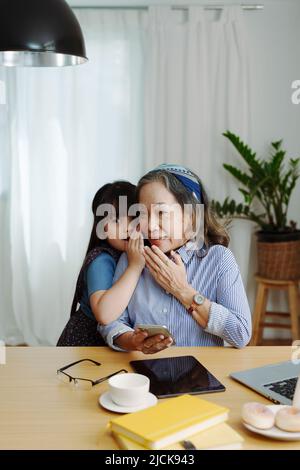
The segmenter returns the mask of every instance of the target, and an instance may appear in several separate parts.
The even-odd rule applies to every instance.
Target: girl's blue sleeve
[[[86,282],[87,286],[88,296],[89,297],[95,292],[101,290],[107,290],[112,287],[116,264],[115,260],[107,252],[103,252],[90,264],[87,270],[86,275]]]
[[[113,343],[115,339],[122,334],[129,331],[133,331],[130,321],[128,309],[127,307],[117,321],[114,321],[107,325],[102,325],[98,324],[97,330],[102,336],[108,345],[113,349],[120,351],[126,351]],[[128,264],[127,254],[123,253],[120,258],[117,265],[113,281],[115,283],[122,275],[127,268]]]

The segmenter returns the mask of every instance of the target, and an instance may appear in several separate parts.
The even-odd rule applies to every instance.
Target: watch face
[[[194,297],[194,302],[199,305],[203,304],[204,300],[204,297],[200,294],[196,294]]]

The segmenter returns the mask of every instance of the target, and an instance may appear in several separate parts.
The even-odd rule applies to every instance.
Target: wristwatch
[[[191,315],[195,309],[195,307],[203,304],[205,300],[205,297],[199,293],[197,293],[193,296],[193,300],[189,308],[188,307],[188,311]]]

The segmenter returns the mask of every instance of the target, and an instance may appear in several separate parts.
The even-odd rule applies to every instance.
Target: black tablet
[[[150,392],[160,398],[176,396],[183,394],[197,394],[226,391],[224,385],[219,382],[197,359],[192,356],[174,357],[131,361],[130,364],[135,371],[146,376],[150,379]]]

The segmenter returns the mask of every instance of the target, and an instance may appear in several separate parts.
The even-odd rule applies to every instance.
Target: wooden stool
[[[260,277],[259,275],[255,275],[255,278],[258,284],[255,307],[253,317],[253,331],[251,345],[257,345],[261,343],[263,335],[263,327],[278,328],[291,329],[292,339],[293,340],[299,339],[298,317],[300,308],[299,307],[299,280],[272,280]],[[266,311],[268,296],[268,289],[283,290],[288,291],[289,312],[280,312]],[[281,318],[286,318],[290,315],[290,324],[283,324],[271,322],[269,323],[265,321],[266,316]]]

